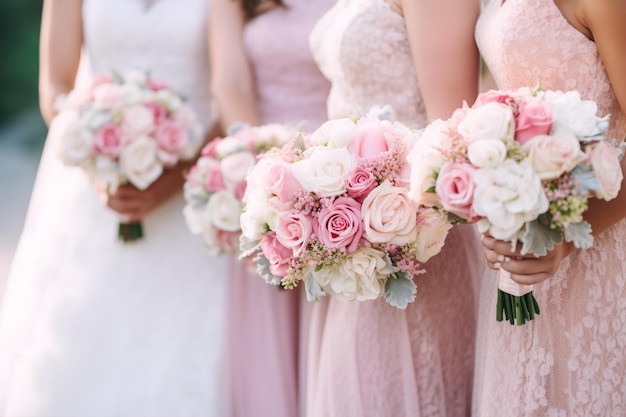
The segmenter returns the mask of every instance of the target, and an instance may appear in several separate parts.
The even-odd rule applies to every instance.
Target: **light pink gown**
[[[229,394],[227,398],[228,415],[232,417],[295,417],[301,414],[302,405],[300,392],[304,390],[304,378],[300,371],[304,366],[309,305],[304,299],[301,291],[284,291],[275,286],[270,286],[254,271],[247,270],[244,264],[233,259],[228,285],[227,346],[227,364],[226,375]],[[317,67],[308,47],[308,35],[315,22],[332,5],[333,0],[292,0],[286,2],[287,9],[277,8],[254,19],[245,26],[244,40],[257,85],[257,97],[262,123],[288,123],[314,130],[326,120],[326,100],[330,86]]]
[[[392,307],[383,300],[349,303],[330,298],[328,306],[314,305],[312,312],[307,417],[407,417],[434,416],[453,417],[468,416],[470,412],[475,326],[475,286],[484,269],[484,261],[477,251],[479,242],[473,228],[464,226],[451,231],[445,250],[426,264],[427,273],[416,278],[418,291],[416,300],[405,311]],[[343,117],[355,111],[365,111],[372,105],[392,105],[400,121],[413,125],[423,125],[426,117],[418,86],[403,18],[392,10],[385,0],[340,1],[318,23],[311,36],[311,44],[314,55],[323,72],[332,82],[328,105],[330,118]]]
[[[473,415],[477,417],[506,416],[524,417],[621,416],[626,416],[626,256],[626,221],[622,221],[596,238],[592,249],[576,251],[564,261],[556,275],[535,287],[534,293],[541,308],[541,315],[521,328],[494,321],[497,279],[485,280],[480,301],[477,361]],[[501,0],[492,0],[483,11],[476,30],[477,42],[500,88],[532,87],[539,81],[544,89],[578,90],[583,98],[597,100],[600,115],[611,113],[611,135],[623,139],[626,133],[624,115],[619,108],[595,44],[570,25],[552,0],[508,0],[501,6]]]

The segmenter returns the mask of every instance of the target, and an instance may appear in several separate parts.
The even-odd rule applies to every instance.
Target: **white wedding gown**
[[[24,229],[13,264],[0,317],[0,417],[220,417],[220,398],[226,259],[207,257],[200,241],[189,234],[181,212],[184,202],[180,193],[150,214],[144,221],[144,240],[126,245],[116,241],[118,218],[102,205],[80,168],[65,168],[56,156],[57,139],[50,133],[42,158]],[[156,0],[149,8],[143,0],[83,0],[84,57],[79,76],[86,77],[94,70],[144,69],[188,97],[207,128],[214,119],[210,98],[206,42],[207,0]]]

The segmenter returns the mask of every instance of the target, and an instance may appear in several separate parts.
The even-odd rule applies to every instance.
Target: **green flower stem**
[[[496,308],[496,321],[502,321],[505,319],[512,325],[523,325],[528,321],[533,320],[535,316],[540,314],[539,306],[532,292],[532,291],[522,296],[513,296],[498,289],[498,296]]]
[[[123,242],[127,243],[137,241],[143,237],[143,228],[141,222],[134,222],[130,223],[119,223],[118,230],[118,239]]]

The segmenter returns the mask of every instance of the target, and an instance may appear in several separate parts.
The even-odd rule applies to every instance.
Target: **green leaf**
[[[566,241],[573,242],[575,247],[581,249],[586,249],[590,248],[593,244],[593,238],[591,225],[587,221],[583,221],[579,223],[571,224],[564,229],[564,234]]]
[[[321,297],[327,294],[323,291],[318,283],[310,273],[304,278],[306,295],[308,301],[318,301],[320,297]]]
[[[446,212],[447,222],[453,224],[465,224],[467,221],[463,218],[451,212]]]
[[[404,309],[412,302],[416,299],[417,286],[412,279],[412,274],[405,271],[399,271],[389,276],[385,284],[385,292],[384,296],[386,301],[391,305],[400,309]]]
[[[273,275],[270,269],[270,263],[266,256],[262,253],[257,255],[257,271],[261,277],[265,279],[266,283],[273,285],[281,285],[281,278]]]
[[[542,256],[546,255],[548,251],[553,249],[555,243],[562,243],[562,233],[561,229],[553,229],[549,227],[550,219],[549,214],[544,214],[534,221],[526,223],[525,232],[521,240],[523,242],[522,253],[531,253],[537,256]]]
[[[430,187],[424,192],[429,193],[434,193],[436,192],[436,188],[434,184],[433,186]]]

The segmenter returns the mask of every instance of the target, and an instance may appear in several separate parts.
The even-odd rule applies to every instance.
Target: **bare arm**
[[[260,123],[260,118],[256,105],[256,98],[253,77],[243,42],[243,31],[245,23],[245,17],[239,1],[227,0],[213,0],[210,4],[209,41],[212,81],[212,89],[219,111],[221,128],[225,129],[234,122],[246,122],[254,125]]]
[[[80,57],[82,41],[82,18],[81,14],[82,0],[44,0],[43,7],[40,40],[39,98],[40,108],[45,121],[48,125],[56,113],[53,107],[55,98],[60,94],[67,93],[73,88]]]
[[[479,57],[474,38],[474,29],[479,10],[479,2],[475,0],[396,0],[401,7],[405,20],[417,75],[422,96],[424,100],[429,120],[449,118],[454,110],[462,105],[464,100],[470,103],[474,101],[478,92],[479,68]]]

